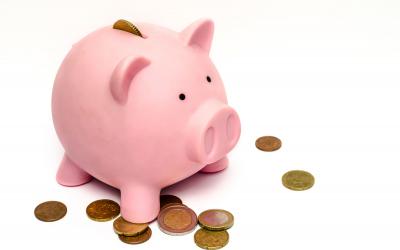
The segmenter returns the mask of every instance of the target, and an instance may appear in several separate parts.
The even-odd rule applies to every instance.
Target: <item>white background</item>
[[[231,165],[226,171],[213,175],[196,175],[165,190],[180,197],[198,213],[208,208],[224,208],[235,215],[235,226],[229,230],[230,242],[226,249],[400,249],[400,130],[399,108],[400,99],[400,2],[396,0],[322,0],[162,1],[85,1],[81,0],[53,1],[36,0],[32,1],[0,0],[0,230],[0,249],[196,249],[192,233],[182,237],[165,235],[158,228],[156,223],[152,223],[153,237],[145,244],[134,246],[121,243],[113,232],[111,222],[99,223],[89,220],[84,212],[87,204],[99,198],[109,198],[119,201],[119,192],[97,181],[77,188],[62,187],[55,182],[55,174],[63,152],[52,125],[50,106],[52,84],[59,65],[73,43],[91,31],[120,19],[154,23],[179,31],[197,18],[210,17],[215,21],[216,30],[211,55],[225,83],[230,103],[239,113],[242,123],[242,138],[230,155]],[[304,192],[293,192],[281,186],[281,176],[290,169],[304,169],[314,174],[316,181],[314,188]],[[33,209],[41,202],[52,199],[63,201],[68,207],[67,217],[57,222],[43,223],[34,218]],[[283,147],[278,152],[268,153],[257,150],[253,143],[261,135],[275,135],[282,139]]]

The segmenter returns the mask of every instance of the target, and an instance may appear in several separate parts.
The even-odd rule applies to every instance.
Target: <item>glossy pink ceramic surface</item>
[[[65,154],[57,174],[57,181],[64,186],[76,186],[88,182],[93,177],[121,190],[121,212],[123,217],[132,222],[148,222],[157,217],[159,210],[159,195],[162,188],[188,177],[201,170],[205,172],[214,172],[222,170],[228,165],[227,154],[236,144],[240,135],[240,122],[237,113],[228,105],[223,83],[209,56],[214,28],[211,20],[199,20],[180,32],[176,32],[154,25],[142,23],[135,24],[146,38],[140,37],[124,31],[113,29],[112,26],[102,28],[90,34],[74,45],[62,63],[55,80],[52,99],[52,110],[54,125],[58,136],[65,150]]]

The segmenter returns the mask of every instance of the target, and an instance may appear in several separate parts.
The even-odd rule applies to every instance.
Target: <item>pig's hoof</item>
[[[65,155],[64,155],[63,159],[59,167],[57,174],[56,179],[58,183],[64,186],[69,186],[69,187],[82,185],[92,180],[92,176],[87,173],[80,168],[74,163]]]
[[[204,168],[200,170],[200,172],[205,173],[213,173],[218,172],[223,170],[228,166],[229,162],[228,158],[226,157],[225,157],[218,161],[205,166]]]
[[[136,186],[137,187],[121,188],[121,214],[124,219],[133,223],[145,223],[153,221],[158,216],[160,208],[159,198],[160,194],[160,189],[155,189],[150,187],[146,187]]]

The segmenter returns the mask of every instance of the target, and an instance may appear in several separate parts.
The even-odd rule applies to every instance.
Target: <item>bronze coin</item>
[[[229,241],[229,236],[228,232],[224,230],[222,231],[211,231],[201,228],[196,232],[194,236],[194,240],[197,246],[204,249],[219,249],[227,245]]]
[[[148,224],[146,223],[133,223],[126,221],[121,215],[120,217],[115,220],[114,220],[113,224],[114,232],[120,235],[130,236],[134,236],[138,235],[142,233],[148,228]]]
[[[214,231],[226,230],[232,227],[234,222],[234,218],[232,214],[229,212],[225,210],[219,209],[212,209],[202,212],[198,217],[198,219],[200,226],[206,229]]]
[[[57,221],[65,216],[67,212],[67,207],[62,203],[58,201],[48,201],[40,204],[35,208],[34,213],[36,218],[42,221],[47,222]]]
[[[280,149],[282,144],[280,139],[276,137],[272,136],[264,136],[257,139],[255,144],[257,148],[263,151],[272,152],[270,151],[275,151],[279,149]]]
[[[157,219],[160,230],[165,233],[171,235],[183,235],[189,233],[194,230],[197,224],[197,216],[193,210],[183,205],[172,205],[164,208],[160,213]]]
[[[165,205],[172,204],[182,204],[182,200],[178,197],[173,195],[160,195],[160,209],[162,209]]]
[[[143,36],[137,27],[130,22],[126,20],[121,19],[114,23],[113,28],[114,29],[116,29],[128,32],[138,36],[143,37]]]
[[[119,204],[114,201],[107,199],[103,199],[92,202],[88,205],[86,209],[86,212],[89,218],[95,221],[102,222],[111,220],[118,216],[120,212],[120,208]]]
[[[299,170],[295,170],[285,173],[282,177],[282,182],[285,187],[292,190],[297,191],[301,191],[306,190],[312,187],[313,186],[315,181],[313,175],[305,171]]]
[[[144,232],[138,235],[134,236],[117,235],[122,242],[129,244],[138,244],[146,242],[151,237],[152,233],[152,231],[150,227],[148,227]]]

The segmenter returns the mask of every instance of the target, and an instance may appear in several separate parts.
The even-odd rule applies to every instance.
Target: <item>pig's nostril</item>
[[[226,137],[228,142],[230,146],[234,145],[237,141],[240,133],[240,123],[238,118],[236,114],[235,113],[232,113],[227,117],[226,122]]]
[[[209,155],[212,150],[214,145],[215,129],[213,127],[209,127],[206,132],[205,135],[204,145],[206,154]]]
[[[228,140],[231,140],[233,138],[234,134],[234,120],[233,122],[234,118],[232,114],[228,116],[226,124],[226,131]]]

